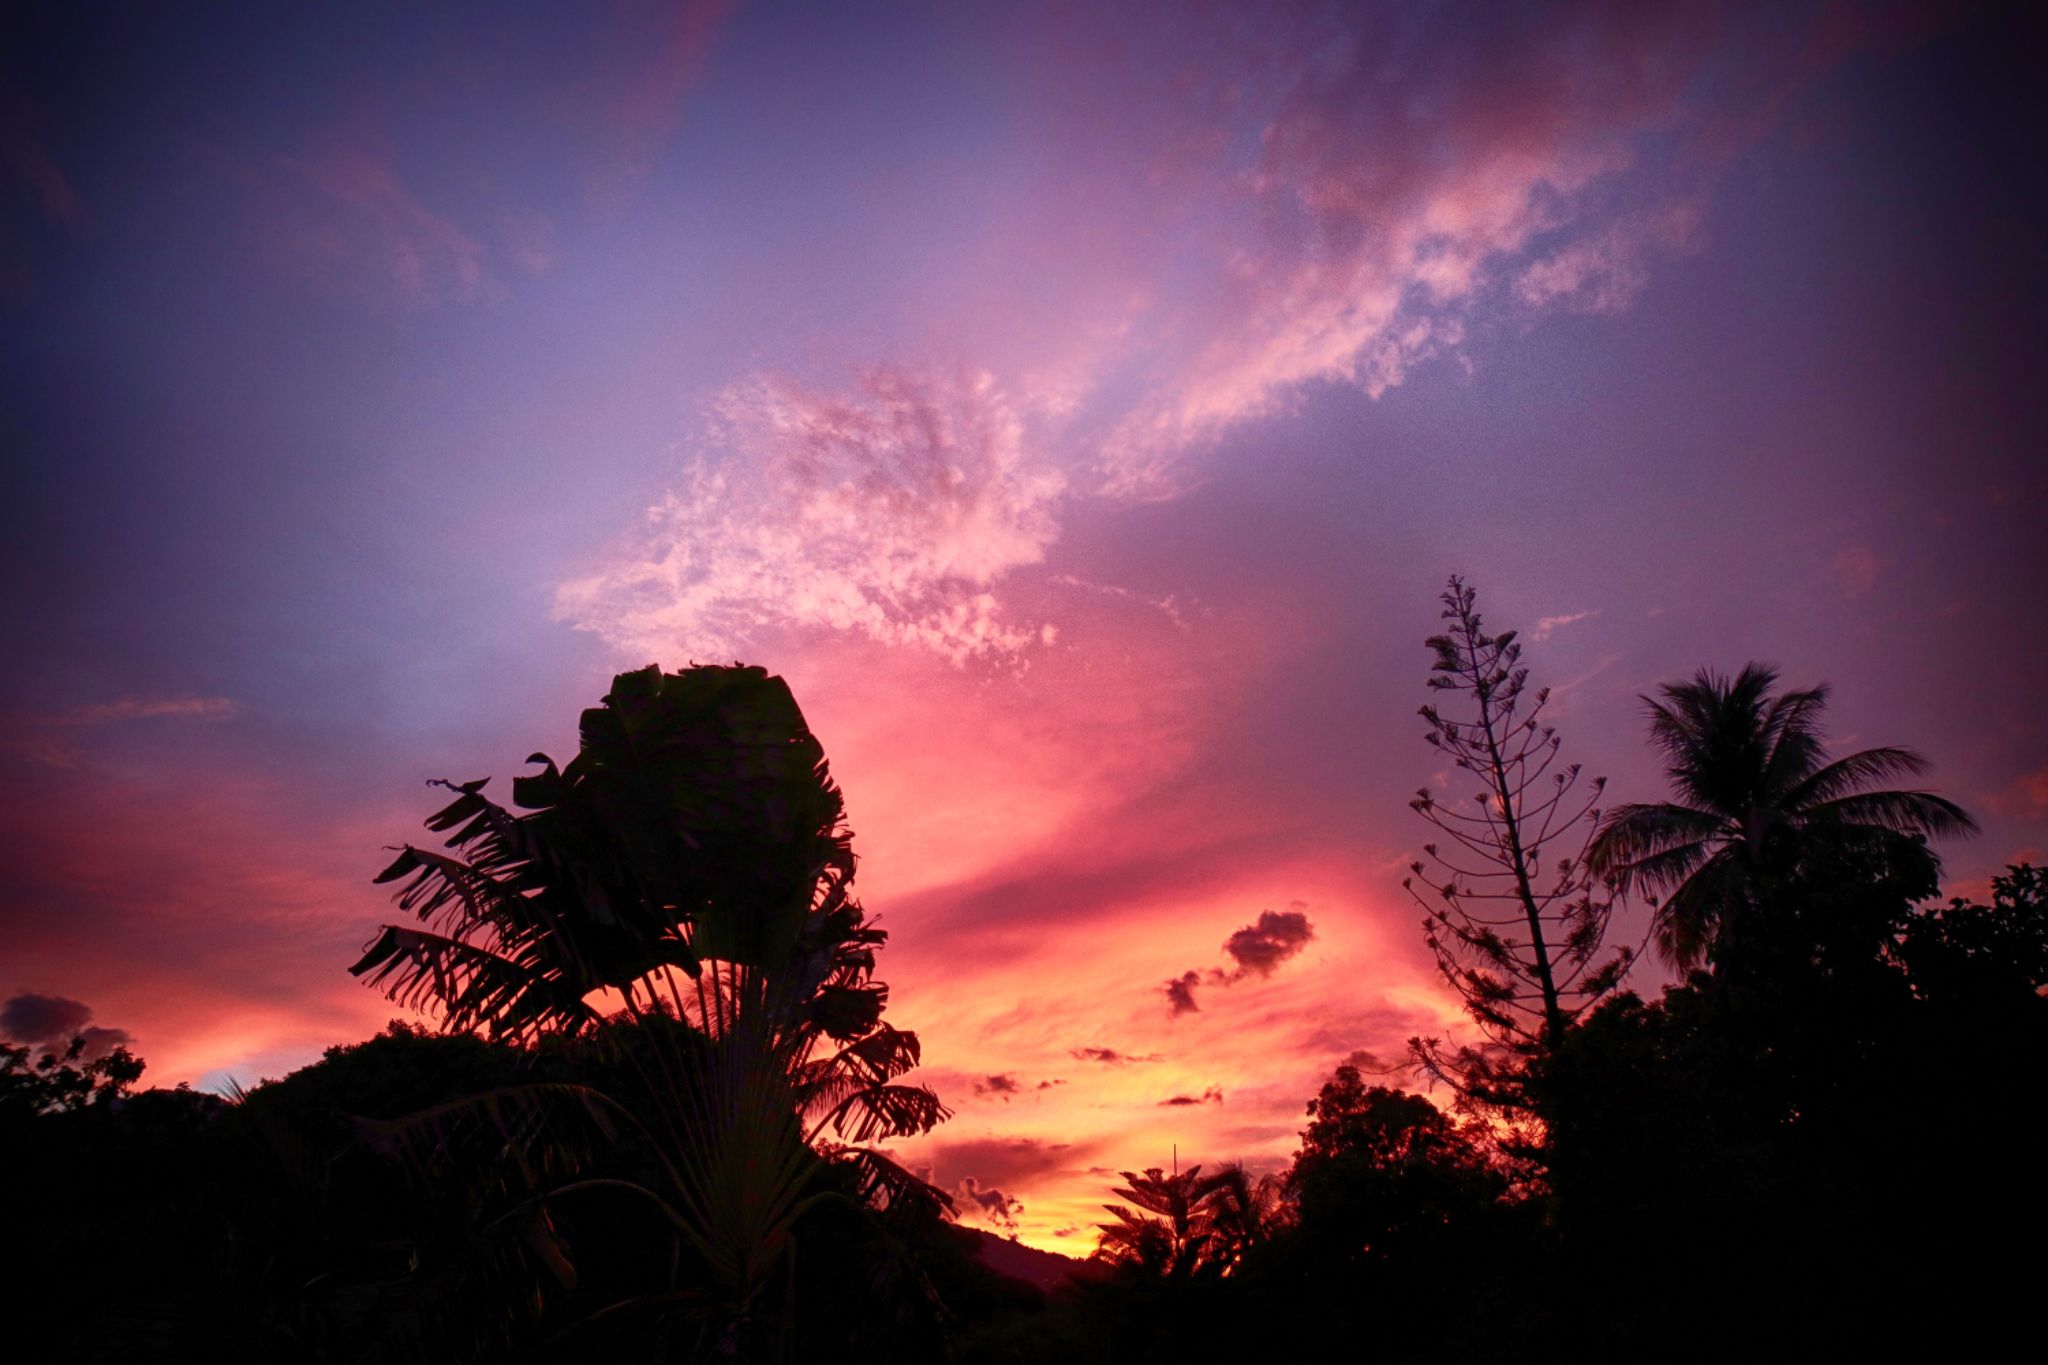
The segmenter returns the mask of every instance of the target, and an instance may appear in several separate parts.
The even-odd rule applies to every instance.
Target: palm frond
[[[1806,808],[1807,822],[1872,826],[1901,834],[1952,837],[1968,837],[1980,832],[1977,823],[1959,805],[1926,791],[1885,791],[1857,793],[1823,801]]]
[[[1917,776],[1926,771],[1929,765],[1922,756],[1913,750],[1899,747],[1877,747],[1852,754],[1818,768],[1784,793],[1783,800],[1787,810],[1804,813],[1821,803],[1854,793],[1873,784]]]
[[[1725,833],[1726,821],[1714,812],[1671,803],[1637,804],[1616,807],[1603,814],[1585,858],[1596,876],[1620,878],[1625,887],[1636,880],[1635,867],[1671,849],[1714,838]]]
[[[403,926],[386,925],[349,971],[384,991],[390,999],[406,1008],[439,1008],[447,1027],[458,1032],[484,1026],[497,1036],[518,1037],[539,1029],[574,1031],[597,1020],[597,1013],[583,1001],[584,983],[568,980],[528,957],[507,957],[478,944]]]
[[[1659,955],[1667,964],[1688,972],[1702,963],[1733,902],[1746,893],[1742,862],[1735,848],[1724,846],[1704,861],[1664,900],[1655,922],[1655,939]]]

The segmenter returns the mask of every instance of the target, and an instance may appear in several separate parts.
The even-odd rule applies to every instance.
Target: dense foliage
[[[2048,1205],[2026,1162],[2025,1085],[2048,1041],[2048,875],[2017,865],[1981,899],[1936,903],[1939,863],[1923,835],[1967,828],[1967,815],[1933,794],[1876,789],[1919,761],[1896,748],[1826,758],[1819,689],[1773,695],[1770,671],[1667,687],[1651,714],[1677,799],[1606,816],[1596,867],[1668,894],[1655,911],[1682,977],[1659,991],[1610,983],[1574,996],[1521,955],[1527,1023],[1490,1062],[1529,1124],[1337,1071],[1305,1105],[1299,1153],[1278,1172],[1210,1162],[1122,1173],[1095,1261],[1049,1291],[998,1273],[986,1237],[950,1223],[944,1200],[870,1145],[945,1117],[935,1096],[903,1081],[917,1042],[889,1026],[836,789],[785,688],[756,669],[626,675],[586,721],[579,759],[517,785],[509,810],[468,782],[431,822],[447,850],[405,849],[392,873],[418,923],[388,926],[359,969],[448,1022],[442,1032],[402,1024],[236,1097],[134,1088],[142,1064],[121,1050],[88,1059],[83,1040],[0,1052],[0,1139],[18,1334],[43,1334],[63,1360],[750,1360],[1046,1362],[1308,1359],[1718,1360],[1759,1354],[1976,1357],[2031,1326],[2031,1242]],[[1464,637],[1512,735],[1499,686],[1521,687],[1508,636],[1483,637],[1474,614]],[[1505,903],[1538,935],[1553,904],[1516,891]],[[1478,758],[1514,804],[1517,757]],[[1571,900],[1599,886],[1575,865]]]

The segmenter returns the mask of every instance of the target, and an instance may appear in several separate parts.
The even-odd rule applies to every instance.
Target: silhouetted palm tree
[[[1877,854],[1933,875],[1940,863],[1923,841],[1926,836],[1972,834],[1976,823],[1956,804],[1923,790],[1867,790],[1877,783],[1926,771],[1927,761],[1910,749],[1880,746],[1830,761],[1820,740],[1819,721],[1829,695],[1826,685],[1772,696],[1777,671],[1751,662],[1733,680],[1703,669],[1689,682],[1661,686],[1662,701],[1646,698],[1652,742],[1663,754],[1676,801],[1622,806],[1607,812],[1587,856],[1592,868],[1622,888],[1664,896],[1656,928],[1659,951],[1670,964],[1688,970],[1703,962],[1731,925],[1754,909],[1769,877],[1794,870],[1807,853]]]
[[[1155,1278],[1178,1281],[1225,1275],[1249,1247],[1263,1240],[1280,1216],[1280,1185],[1271,1176],[1254,1181],[1239,1163],[1231,1162],[1205,1177],[1199,1164],[1170,1174],[1153,1167],[1142,1174],[1121,1172],[1127,1184],[1112,1191],[1142,1212],[1115,1205],[1104,1206],[1118,1221],[1098,1226],[1100,1236],[1096,1259],[1130,1267]]]

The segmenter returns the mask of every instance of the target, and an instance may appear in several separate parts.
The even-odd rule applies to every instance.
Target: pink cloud
[[[686,0],[675,4],[630,6],[612,12],[608,45],[619,55],[603,71],[572,84],[568,106],[572,120],[594,130],[599,146],[588,173],[588,199],[598,209],[616,209],[628,201],[635,185],[650,172],[662,148],[678,130],[687,96],[700,80],[723,25],[734,8],[734,0]]]
[[[1906,33],[1898,25],[1836,23],[1828,9],[1588,3],[1501,9],[1453,22],[1346,7],[1314,20],[1275,19],[1276,39],[1210,80],[1231,98],[1187,101],[1188,117],[1169,159],[1212,163],[1205,204],[1186,216],[1203,226],[1153,251],[1182,284],[1175,308],[1162,304],[1126,331],[1147,382],[1104,441],[1099,469],[1107,492],[1134,497],[1173,496],[1187,481],[1186,459],[1235,424],[1287,411],[1313,383],[1343,383],[1378,398],[1430,359],[1454,354],[1508,297],[1527,307],[1612,315],[1632,305],[1657,259],[1697,249],[1714,185],[1726,163],[1774,125],[1800,89],[1850,52]],[[1259,131],[1254,156],[1233,156],[1248,126]],[[1205,294],[1184,286],[1206,277]]]
[[[8,925],[8,959],[20,982],[91,1002],[94,1015],[120,1026],[149,1065],[148,1084],[169,1085],[225,1069],[278,1071],[313,1060],[326,1045],[366,1036],[401,1010],[346,976],[346,965],[385,911],[369,880],[379,848],[417,823],[417,811],[392,810],[317,817],[271,784],[225,768],[196,769],[189,763],[162,777],[116,777],[83,768],[24,768],[12,776],[23,797],[0,822],[0,856],[22,871],[0,893],[0,916]]]
[[[338,125],[303,155],[276,158],[274,173],[263,178],[259,195],[262,247],[274,266],[286,273],[344,294],[409,309],[478,300],[493,289],[484,245],[454,221],[429,205],[401,176],[394,151],[379,120],[361,114]]]
[[[92,704],[49,715],[16,717],[0,730],[0,752],[11,752],[36,762],[59,767],[76,766],[81,760],[79,748],[65,733],[140,720],[221,721],[240,713],[241,703],[224,697],[178,697],[174,698],[128,698],[109,703]]]
[[[1056,635],[1045,623],[1015,620],[990,588],[1010,570],[1039,563],[1058,532],[1053,510],[1066,485],[1063,475],[1034,457],[1015,407],[990,375],[967,373],[931,375],[875,366],[848,391],[827,395],[788,381],[755,379],[729,389],[716,404],[715,454],[693,460],[685,484],[648,512],[645,523],[597,572],[559,588],[557,615],[627,650],[669,658],[734,656],[764,627],[853,631],[893,644],[918,646],[957,663],[973,658],[1014,656]]]
[[[1556,630],[1599,615],[1597,608],[1583,611],[1539,618],[1537,624],[1529,633],[1529,637],[1532,641],[1539,642],[1546,640]]]
[[[1553,307],[1584,314],[1616,314],[1627,310],[1648,282],[1653,255],[1687,252],[1697,247],[1703,206],[1697,199],[1667,205],[1648,213],[1628,216],[1605,230],[1573,242],[1526,267],[1515,280],[1515,296],[1532,307]]]
[[[2048,814],[2048,765],[2038,769],[2024,773],[2013,780],[1993,803],[2006,809],[2019,811],[2028,818],[2037,818]]]

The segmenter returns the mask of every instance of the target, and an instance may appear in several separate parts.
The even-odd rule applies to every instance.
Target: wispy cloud
[[[1677,255],[1698,248],[1705,205],[1703,197],[1695,196],[1624,218],[1605,229],[1574,240],[1527,266],[1515,279],[1514,293],[1521,302],[1535,308],[1554,307],[1581,314],[1610,315],[1627,311],[1648,283],[1653,260],[1658,255]]]
[[[1599,610],[1592,609],[1562,615],[1541,617],[1530,632],[1531,641],[1540,642],[1546,640],[1559,628],[1592,618],[1600,614]]]
[[[1775,120],[1788,92],[1862,40],[1852,34],[1816,48],[1801,17],[1762,25],[1701,5],[1637,10],[1575,0],[1539,9],[1497,8],[1479,21],[1428,14],[1402,19],[1360,7],[1279,12],[1249,46],[1192,14],[1161,22],[1156,39],[1191,85],[1165,100],[1156,89],[1102,105],[1128,133],[1085,172],[1104,181],[1038,227],[1065,242],[1108,238],[1072,266],[1092,294],[1072,297],[1059,271],[1031,276],[1037,297],[1018,301],[1044,335],[1022,340],[1001,319],[947,323],[967,356],[1031,356],[947,374],[876,364],[842,394],[756,377],[712,402],[716,428],[672,491],[604,565],[560,587],[559,615],[638,656],[728,656],[765,629],[847,630],[955,660],[1019,658],[1060,624],[1020,614],[1008,580],[1041,562],[1083,499],[1162,499],[1186,489],[1200,453],[1235,425],[1287,411],[1315,384],[1342,383],[1379,397],[1431,358],[1463,352],[1470,334],[1533,309],[1612,314],[1631,306],[1659,257],[1693,249],[1701,239],[1719,167]],[[1755,89],[1697,97],[1731,44],[1758,75]],[[1089,100],[1103,101],[1117,70],[1083,65]],[[1105,218],[1102,197],[1147,187],[1129,213]],[[1104,321],[1102,293],[1121,299]]]
[[[648,512],[646,524],[595,573],[564,585],[557,594],[557,615],[633,653],[665,659],[731,657],[764,628],[855,630],[887,643],[920,646],[959,664],[974,658],[1013,658],[1055,635],[1049,623],[1014,620],[992,588],[1005,573],[1040,562],[1059,531],[1053,512],[1066,484],[1061,473],[1032,457],[1019,416],[991,375],[926,374],[878,366],[846,392],[826,395],[788,381],[757,379],[728,390],[717,406],[716,451],[693,458],[683,487]]]
[[[127,698],[111,702],[91,704],[60,712],[14,717],[0,732],[0,750],[55,767],[75,767],[80,761],[80,752],[70,735],[132,721],[163,720],[206,722],[227,720],[240,712],[241,703],[226,697],[189,697]]]
[[[298,154],[278,157],[258,187],[261,244],[275,268],[317,286],[377,304],[410,310],[483,299],[492,289],[486,246],[447,214],[431,206],[401,174],[395,152],[380,121],[361,113],[329,129],[317,144]]]
[[[685,0],[681,3],[651,8],[637,7],[613,14],[613,44],[626,58],[580,91],[575,108],[592,111],[602,127],[603,146],[590,175],[589,198],[601,208],[617,208],[629,197],[632,186],[650,172],[659,153],[679,127],[686,98],[699,81],[734,0]]]

